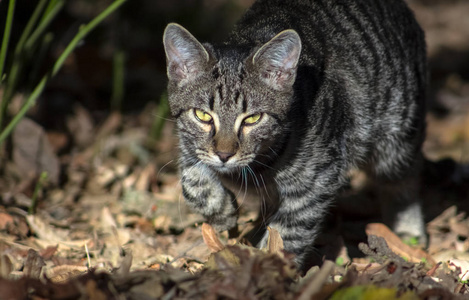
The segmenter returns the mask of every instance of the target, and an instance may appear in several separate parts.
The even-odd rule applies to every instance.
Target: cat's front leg
[[[295,254],[295,261],[300,269],[304,269],[307,265],[307,260],[310,256],[313,250],[314,243],[318,234],[323,220],[342,183],[338,174],[331,167],[330,174],[325,174],[322,179],[312,175],[304,176],[300,173],[295,174],[295,170],[282,176],[277,178],[279,198],[279,207],[275,214],[270,218],[268,226],[277,230],[283,239],[285,251]],[[265,246],[267,242],[268,234],[267,231],[259,246]]]
[[[232,229],[236,226],[237,222],[238,213],[236,200],[232,192],[225,188],[222,184],[216,173],[205,165],[199,163],[193,166],[187,167],[183,167],[181,171],[181,176],[182,192],[187,204],[196,212],[202,214],[208,223],[212,225],[216,230],[220,231]]]

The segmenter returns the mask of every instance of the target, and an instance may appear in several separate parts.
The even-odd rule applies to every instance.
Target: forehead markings
[[[240,128],[243,121],[248,115],[246,112],[242,112],[244,113],[239,114],[236,119],[235,121],[234,128],[233,128],[235,133],[238,134]]]
[[[242,113],[237,116],[234,124],[233,131],[237,134],[244,118],[247,117],[248,105],[246,98],[241,91],[241,87],[245,76],[245,72],[243,63],[239,63],[237,67],[235,67],[236,71],[235,74],[230,74],[225,72],[222,66],[227,63],[221,59],[214,68],[212,72],[213,78],[218,82],[209,103],[209,107],[214,115],[214,121],[215,129],[218,131],[221,125],[220,120],[213,110],[219,110],[224,104],[229,105],[228,101],[233,103]]]

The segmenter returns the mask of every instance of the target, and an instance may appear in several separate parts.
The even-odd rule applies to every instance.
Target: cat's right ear
[[[296,31],[290,29],[281,32],[274,37],[260,48],[254,55],[251,62],[256,66],[261,75],[261,79],[268,85],[276,90],[282,90],[291,87],[294,83],[296,76],[297,67],[301,51],[301,39]]]
[[[179,82],[194,79],[202,72],[205,65],[209,59],[209,55],[204,47],[196,38],[180,25],[175,23],[169,23],[164,31],[163,40],[167,61],[167,72],[169,80],[173,80]]]

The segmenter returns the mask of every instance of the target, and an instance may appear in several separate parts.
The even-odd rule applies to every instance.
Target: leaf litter
[[[155,142],[147,137],[155,107],[148,106],[139,116],[127,116],[117,113],[110,114],[99,126],[93,122],[90,111],[77,105],[63,123],[66,133],[47,131],[30,119],[25,119],[15,131],[9,147],[0,150],[0,299],[311,299],[467,299],[469,295],[469,219],[466,214],[469,209],[469,155],[469,80],[457,73],[452,73],[434,93],[437,103],[444,108],[445,116],[433,113],[428,116],[428,136],[424,146],[425,155],[435,163],[425,166],[422,184],[428,219],[429,246],[424,249],[408,241],[403,241],[376,219],[376,209],[369,205],[360,205],[350,201],[339,202],[333,214],[337,225],[327,228],[317,242],[328,247],[318,247],[319,266],[313,267],[303,274],[294,269],[293,256],[283,251],[283,242],[277,231],[268,227],[269,237],[266,249],[257,249],[243,242],[245,233],[253,228],[253,213],[247,208],[241,208],[239,225],[242,233],[234,238],[226,233],[217,233],[198,215],[194,214],[186,207],[182,198],[176,166],[174,127],[172,122],[165,123],[161,140]],[[463,0],[452,6],[443,2],[433,6],[420,1],[410,1],[421,24],[426,28],[431,64],[437,69],[443,67],[438,61],[452,59],[451,53],[445,53],[445,47],[468,52],[469,29],[456,31],[453,16],[467,15],[469,7]],[[366,190],[365,179],[358,173],[351,181],[352,190],[361,188],[360,198],[373,204],[373,193]],[[49,176],[48,183],[37,187],[40,175],[45,170]]]

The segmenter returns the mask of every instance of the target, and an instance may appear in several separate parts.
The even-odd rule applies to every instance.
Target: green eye
[[[256,123],[261,119],[262,115],[263,114],[259,113],[257,114],[256,114],[249,116],[243,120],[243,123],[246,125],[251,125]]]
[[[197,119],[202,122],[205,123],[210,123],[212,120],[213,119],[211,115],[203,111],[198,109],[194,109],[194,113]]]

